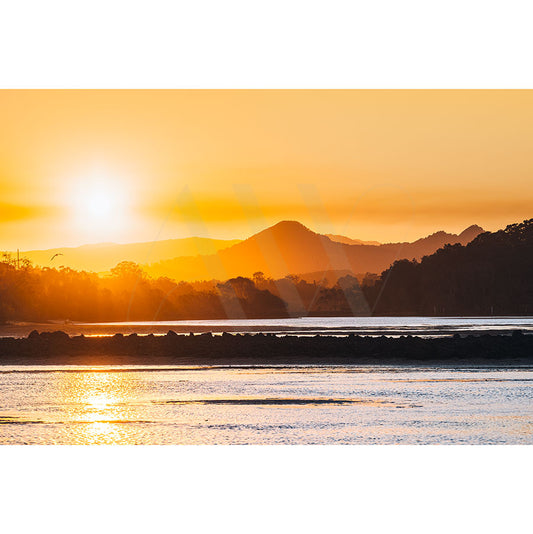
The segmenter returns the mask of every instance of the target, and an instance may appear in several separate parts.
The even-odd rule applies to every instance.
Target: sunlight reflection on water
[[[456,370],[444,368],[423,369],[412,367],[297,367],[273,369],[216,369],[212,368],[110,369],[88,370],[38,366],[4,368],[0,376],[0,443],[93,444],[363,444],[424,443],[533,443],[533,371],[528,369],[482,369]]]

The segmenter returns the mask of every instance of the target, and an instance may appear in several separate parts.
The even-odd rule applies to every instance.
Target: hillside
[[[378,246],[382,243],[375,241],[365,241],[358,239],[353,239],[342,235],[332,234],[324,234],[333,241],[346,244],[365,245],[373,245]]]
[[[411,243],[407,242],[398,243],[382,244],[381,247],[393,250],[401,250],[404,252],[403,257],[410,259],[414,258],[419,259],[426,255],[432,254],[437,250],[447,244],[457,244],[466,245],[485,231],[480,226],[472,225],[459,234],[453,234],[440,231],[423,238],[417,240]]]
[[[30,259],[34,265],[45,267],[58,267],[63,266],[78,270],[83,270],[97,272],[106,272],[122,261],[131,261],[141,264],[156,262],[176,257],[203,254],[213,254],[219,250],[236,244],[240,240],[219,240],[196,237],[126,244],[105,243],[84,245],[79,247],[70,247],[42,250],[21,251],[21,256]],[[53,260],[51,258],[57,255]]]
[[[518,224],[509,225],[503,230],[483,233],[465,246],[459,244],[447,246],[424,258],[420,262],[403,260],[397,262],[384,272],[376,283],[363,288],[371,310],[376,315],[447,315],[455,316],[529,315],[533,313],[533,218]]]
[[[237,276],[252,276],[254,272],[261,271],[267,276],[278,278],[291,274],[312,273],[330,271],[348,271],[354,273],[381,272],[399,258],[420,258],[424,255],[430,254],[447,243],[464,242],[483,231],[478,227],[471,227],[458,236],[440,232],[411,243],[394,243],[382,245],[363,245],[339,243],[325,235],[317,234],[297,221],[283,221],[260,232],[241,242],[212,254],[195,257],[182,257],[150,264],[145,267],[151,276],[165,276],[181,280],[226,279]]]

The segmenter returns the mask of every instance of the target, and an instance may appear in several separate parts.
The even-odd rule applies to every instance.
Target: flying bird
[[[62,253],[57,253],[55,254],[51,257],[50,262],[53,260],[54,260],[55,257],[63,255]]]

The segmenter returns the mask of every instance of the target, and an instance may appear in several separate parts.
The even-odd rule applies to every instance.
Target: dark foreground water
[[[2,366],[0,370],[0,444],[533,444],[533,369],[462,369],[402,367],[343,367],[227,368],[85,368],[34,366]]]

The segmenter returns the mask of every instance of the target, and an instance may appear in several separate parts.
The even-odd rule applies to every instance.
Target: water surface
[[[0,327],[0,337],[25,337],[34,329],[40,331],[62,330],[71,335],[112,335],[118,332],[125,334],[135,333],[142,334],[165,334],[169,329],[181,333],[198,332],[232,332],[236,333],[257,332],[268,332],[280,334],[311,335],[319,334],[344,335],[351,333],[363,335],[402,335],[443,336],[459,333],[463,334],[488,332],[493,333],[508,333],[516,329],[533,333],[533,317],[301,317],[303,318],[212,320],[124,322],[106,323],[81,323],[25,324],[5,325]]]
[[[399,367],[287,367],[265,368],[135,367],[96,368],[33,366],[1,366],[0,371],[0,444],[533,444],[533,370],[525,368],[509,369],[466,369]]]

